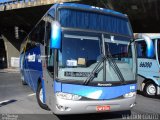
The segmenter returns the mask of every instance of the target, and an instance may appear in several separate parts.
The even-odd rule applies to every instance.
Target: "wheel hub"
[[[147,93],[150,95],[155,95],[156,91],[156,89],[154,85],[152,84],[148,86],[147,89]]]
[[[43,100],[43,91],[41,87],[40,91],[39,98],[42,103],[44,103]]]

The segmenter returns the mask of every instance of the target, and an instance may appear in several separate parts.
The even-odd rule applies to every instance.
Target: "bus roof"
[[[127,18],[127,15],[125,14],[123,14],[119,12],[109,9],[96,7],[95,6],[91,6],[82,4],[72,3],[59,3],[61,4],[56,4],[51,7],[52,10],[52,8],[61,7],[68,7],[81,9],[92,10],[101,12],[111,14],[117,16],[124,17],[122,18]]]

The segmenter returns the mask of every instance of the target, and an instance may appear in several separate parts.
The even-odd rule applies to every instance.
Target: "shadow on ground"
[[[117,120],[122,119],[127,116],[131,115],[131,112],[129,111],[125,111],[121,112],[123,111],[119,112],[103,113],[90,114],[86,114],[70,115],[60,115],[62,116],[51,114],[10,114],[12,115],[7,114],[3,114],[2,116],[0,114],[0,118],[2,118],[2,117],[8,120],[9,119],[8,117],[17,118],[15,119],[22,120],[105,120],[112,119],[110,120],[119,119]]]
[[[121,119],[132,114],[131,113],[130,111],[122,111],[124,112],[120,111],[122,112],[113,112],[109,113],[111,112],[107,113],[102,113],[90,114],[76,115],[67,115],[59,116],[57,117],[61,120],[100,120],[115,119]]]

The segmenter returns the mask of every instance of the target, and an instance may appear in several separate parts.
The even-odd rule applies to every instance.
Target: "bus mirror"
[[[153,58],[154,56],[154,45],[152,40],[147,36],[143,36],[143,38],[144,38],[147,45],[147,51],[146,49],[147,53],[147,57],[149,58]]]
[[[149,58],[153,58],[154,56],[154,45],[152,41],[148,41],[146,42],[147,44],[147,57]]]
[[[51,23],[51,33],[50,46],[51,49],[55,48],[56,49],[60,49],[61,41],[61,27],[59,23],[60,22],[54,21]]]
[[[147,51],[146,56],[149,58],[153,58],[154,56],[154,46],[153,42],[150,38],[150,37],[144,34],[140,34],[139,36],[143,39],[144,39],[147,45],[146,50]]]

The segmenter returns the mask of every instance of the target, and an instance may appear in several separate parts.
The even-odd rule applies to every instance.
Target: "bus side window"
[[[31,36],[29,36],[32,41],[32,45],[35,46],[39,45],[41,43],[43,46],[44,44],[44,40],[45,26],[45,21],[41,20],[39,24],[34,28],[30,35]]]
[[[33,48],[34,47],[32,41],[31,40],[27,40],[26,48],[26,52],[27,51]]]
[[[147,51],[146,50],[147,43],[146,45],[145,41],[139,41],[135,44],[137,44],[137,57],[140,58],[146,58],[147,56],[146,57],[147,52],[146,54]]]
[[[40,44],[44,45],[44,40],[45,26],[45,21],[42,20],[37,27],[36,36],[36,42],[38,43],[42,43]]]
[[[51,29],[51,23],[55,18],[55,9],[51,9],[45,17],[44,17],[46,22],[45,23],[45,30],[44,28],[45,32],[45,38],[44,36],[45,44],[45,53],[46,59],[47,69],[49,73],[51,76],[52,78],[54,74],[54,49],[51,49],[50,46]]]
[[[45,41],[46,45],[45,43],[45,53],[46,57],[47,69],[51,76],[53,77],[54,71],[54,49],[51,49],[50,47],[50,43],[51,29],[51,23],[50,22],[46,22],[46,28]]]
[[[148,48],[146,42],[144,41],[138,41],[137,44],[137,57],[139,58],[143,58],[154,59],[155,57],[155,50],[151,48]],[[148,52],[149,54],[150,52],[154,53],[150,56],[148,56]],[[155,44],[153,40],[152,43],[153,41],[153,46]]]

